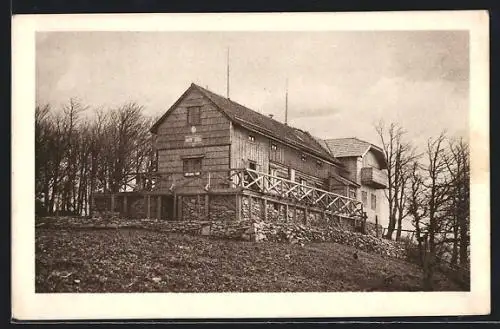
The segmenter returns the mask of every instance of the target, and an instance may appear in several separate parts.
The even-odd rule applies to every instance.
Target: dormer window
[[[307,158],[305,154],[301,154],[301,159],[304,163],[307,159]]]
[[[273,143],[271,145],[271,150],[273,151],[277,151],[277,145]]]
[[[191,126],[200,125],[201,123],[201,108],[198,106],[194,106],[196,107],[189,107],[187,110],[187,117],[188,125]]]
[[[248,139],[250,142],[255,142],[255,136],[251,135],[250,136],[249,134]]]
[[[322,161],[318,160],[316,162],[317,167],[320,168],[322,167],[323,163]]]

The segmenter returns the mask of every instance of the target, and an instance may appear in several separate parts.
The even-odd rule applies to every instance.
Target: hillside
[[[164,233],[138,229],[105,229],[97,230],[36,228],[36,292],[244,292],[257,291],[261,292],[300,291],[318,292],[337,291],[421,291],[421,270],[415,265],[402,261],[360,251],[354,248],[334,243],[307,243],[303,246],[293,244],[264,242],[256,243],[213,239],[206,237]],[[436,290],[461,290],[456,285],[440,275],[436,275]]]

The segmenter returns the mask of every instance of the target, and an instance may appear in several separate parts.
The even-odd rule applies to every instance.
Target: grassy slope
[[[420,289],[421,272],[416,265],[363,252],[353,248],[333,243],[311,243],[304,246],[286,244],[242,242],[219,240],[200,237],[159,233],[143,230],[62,230],[36,229],[36,292],[173,292],[239,292],[254,291],[267,292],[290,291],[412,291]],[[458,290],[457,286],[438,275],[437,286],[442,290]],[[359,259],[353,259],[354,252],[358,253]]]

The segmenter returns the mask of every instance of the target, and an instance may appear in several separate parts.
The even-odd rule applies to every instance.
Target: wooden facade
[[[340,138],[342,139],[327,140],[326,142],[334,154],[342,163],[346,171],[346,176],[353,182],[357,183],[356,194],[356,198],[362,202],[369,221],[375,223],[383,223],[388,216],[388,207],[384,191],[387,186],[387,174],[385,170],[387,166],[386,160],[382,150],[374,145],[356,138]]]
[[[195,203],[208,209],[208,200],[211,194],[234,195],[235,212],[237,219],[240,212],[241,196],[250,193],[253,197],[274,198],[272,202],[281,202],[287,207],[290,202],[307,212],[310,206],[335,215],[349,216],[349,212],[358,219],[363,216],[363,205],[349,194],[353,184],[346,175],[342,164],[338,161],[308,133],[285,125],[205,90],[193,84],[152,128],[157,154],[157,181],[153,190],[145,193],[144,203],[149,205],[152,197],[157,199],[158,218],[165,218],[163,213],[167,212],[169,218],[177,219],[182,218],[183,198],[195,196]],[[208,211],[196,210],[195,214],[208,213]]]
[[[318,157],[304,150],[299,150],[283,143],[279,142],[274,139],[259,135],[254,132],[238,126],[233,126],[231,136],[231,168],[248,168],[253,163],[256,168],[251,168],[265,173],[274,174],[280,177],[289,179],[320,188],[327,189],[329,176],[340,174],[339,166]]]
[[[156,135],[156,148],[158,156],[158,173],[163,174],[176,173],[173,177],[169,175],[168,179],[160,179],[159,190],[167,192],[174,181],[181,181],[184,177],[184,163],[190,159],[200,158],[201,162],[200,176],[202,172],[228,170],[230,165],[231,125],[230,120],[218,110],[200,93],[195,90],[191,90],[172,108],[158,127]],[[200,122],[196,125],[188,125],[188,113],[191,108],[199,108],[200,114]],[[184,190],[193,191],[198,184],[194,181],[183,186]]]

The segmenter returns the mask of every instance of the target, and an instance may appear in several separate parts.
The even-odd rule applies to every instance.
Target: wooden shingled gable
[[[382,149],[377,146],[365,141],[361,140],[357,138],[353,137],[354,138],[346,138],[330,139],[324,140],[330,150],[333,156],[337,158],[352,157],[363,157],[369,150],[373,151],[381,165],[381,169],[387,168],[387,161],[384,153]]]

